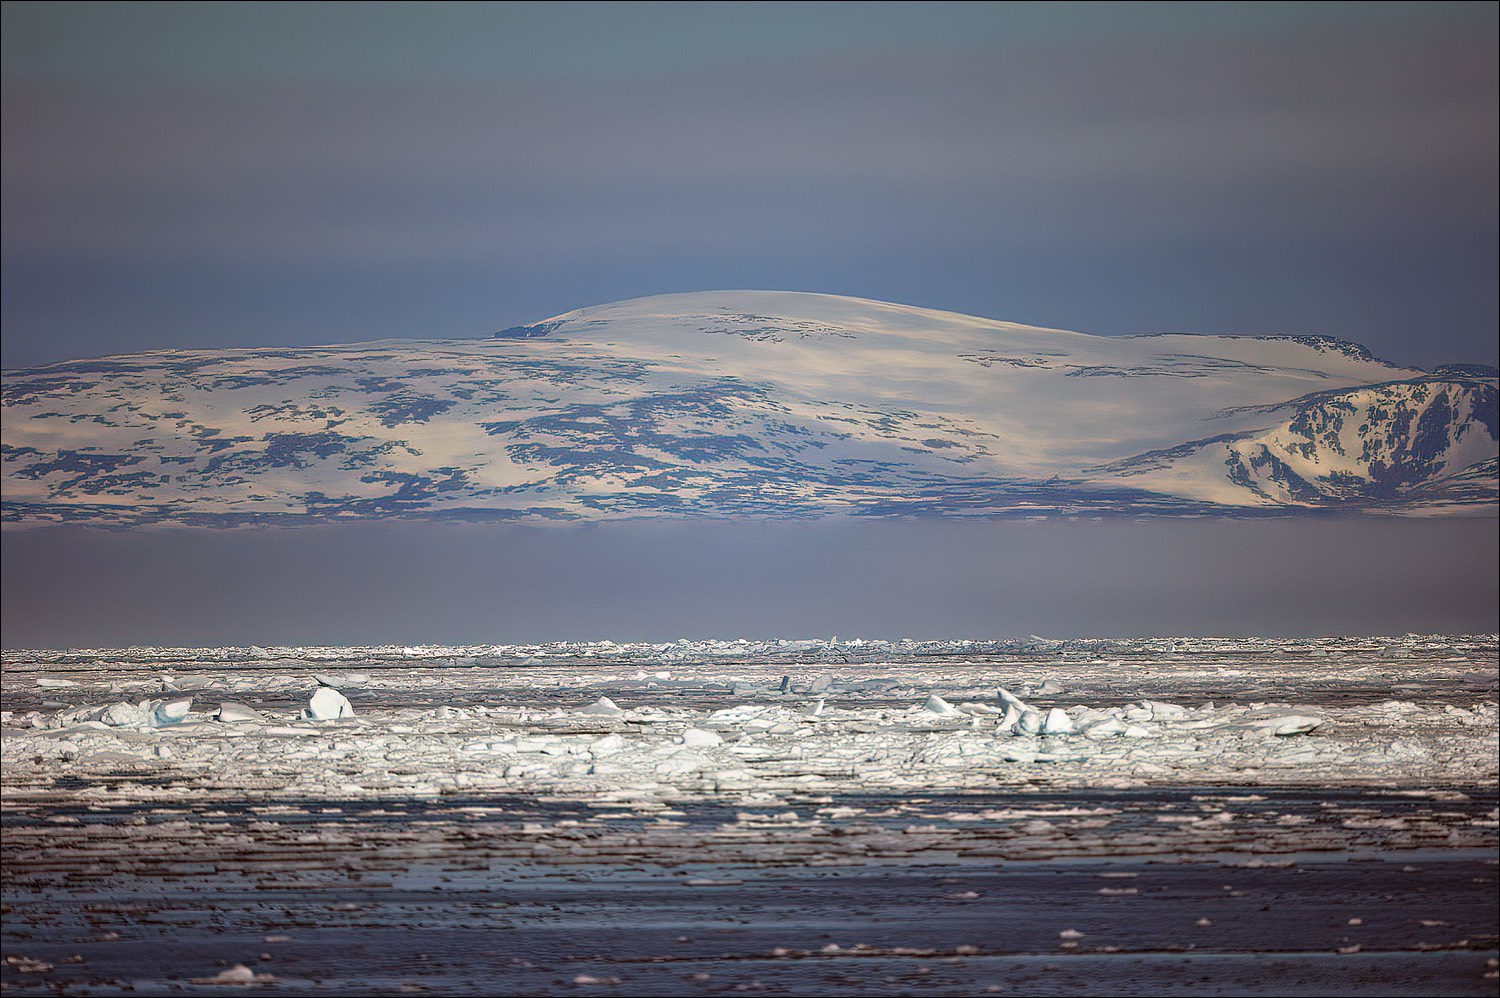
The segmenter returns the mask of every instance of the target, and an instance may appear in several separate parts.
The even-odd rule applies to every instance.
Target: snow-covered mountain
[[[1462,365],[1431,373],[1387,365],[1356,345],[1319,337],[1096,336],[860,299],[803,293],[736,291],[659,296],[582,309],[483,339],[395,340],[318,347],[150,352],[7,371],[4,380],[4,514],[7,522],[190,523],[227,526],[312,518],[585,519],[639,516],[1262,514],[1340,509],[1492,515],[1498,502],[1496,370]]]

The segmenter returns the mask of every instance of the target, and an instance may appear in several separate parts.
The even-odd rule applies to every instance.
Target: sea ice
[[[151,714],[150,721],[154,726],[159,726],[180,723],[185,720],[191,710],[192,698],[188,696],[165,701],[153,701],[154,707]]]
[[[262,722],[266,719],[260,712],[249,706],[238,702],[227,701],[222,703],[219,709],[212,715],[215,720],[228,723],[257,723]]]
[[[347,698],[337,690],[323,685],[312,696],[304,712],[307,719],[314,720],[330,720],[353,716],[355,712]]]
[[[934,694],[928,697],[923,706],[926,711],[941,716],[958,716],[961,712],[938,695]]]
[[[1014,710],[1018,716],[1033,709],[1032,707],[1003,688],[999,688],[997,692],[998,699],[1007,710]]]
[[[1306,715],[1288,714],[1246,721],[1246,726],[1252,730],[1266,732],[1278,736],[1288,736],[1310,732],[1323,724],[1323,718]]]
[[[1043,735],[1056,735],[1069,734],[1074,731],[1074,724],[1064,709],[1054,707],[1049,710],[1044,719],[1040,730]]]
[[[315,673],[313,677],[321,686],[336,688],[360,688],[369,683],[371,677],[369,673],[355,672],[348,672],[344,673]]]
[[[250,986],[256,984],[276,983],[277,978],[269,974],[259,974],[242,964],[237,964],[211,977],[190,979],[192,984],[206,985]]]

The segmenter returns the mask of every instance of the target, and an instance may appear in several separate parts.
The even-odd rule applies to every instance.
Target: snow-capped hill
[[[1494,459],[1497,435],[1497,392],[1494,383],[1425,378],[1311,395],[1278,408],[1290,413],[1265,430],[1222,436],[1116,462],[1104,469],[1148,488],[1170,488],[1202,498],[1234,497],[1212,473],[1226,467],[1228,484],[1249,492],[1267,506],[1341,507],[1421,505],[1429,509],[1496,501],[1496,482],[1472,482],[1464,473]]]
[[[477,340],[410,340],[304,348],[154,352],[7,372],[4,387],[4,505],[7,521],[188,522],[228,525],[310,517],[593,518],[620,516],[1239,514],[1345,507],[1411,512],[1493,511],[1496,444],[1495,377],[1465,366],[1438,375],[1392,367],[1356,346],[1318,337],[1232,337],[1178,334],[1109,338],[854,298],[801,293],[737,291],[658,296],[579,309]]]

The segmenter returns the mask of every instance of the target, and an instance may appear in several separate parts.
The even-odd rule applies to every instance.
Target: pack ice
[[[128,652],[6,652],[6,692],[56,706],[4,712],[3,757],[7,779],[159,767],[169,755],[174,773],[212,772],[217,783],[247,794],[293,792],[330,799],[493,791],[521,791],[585,798],[624,792],[652,800],[707,793],[785,793],[792,789],[863,793],[910,789],[1007,787],[1039,780],[1092,786],[1492,780],[1498,750],[1494,636],[1402,639],[1234,640],[938,642],[728,642],[340,649],[139,649]],[[167,685],[159,673],[178,654],[209,671],[199,689],[233,691],[233,698],[128,698],[128,691]],[[312,678],[330,658],[358,664],[364,679],[358,713],[347,695]]]

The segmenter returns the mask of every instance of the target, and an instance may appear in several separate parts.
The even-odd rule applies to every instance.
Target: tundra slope
[[[394,340],[318,347],[150,352],[6,372],[4,388],[4,514],[7,522],[184,523],[228,526],[322,518],[401,517],[455,519],[883,515],[1254,515],[1359,510],[1400,513],[1492,515],[1497,505],[1497,394],[1495,369],[1459,364],[1430,373],[1383,363],[1359,346],[1323,337],[1169,335],[1103,337],[859,299],[789,292],[737,291],[659,296],[581,309],[484,339]]]

